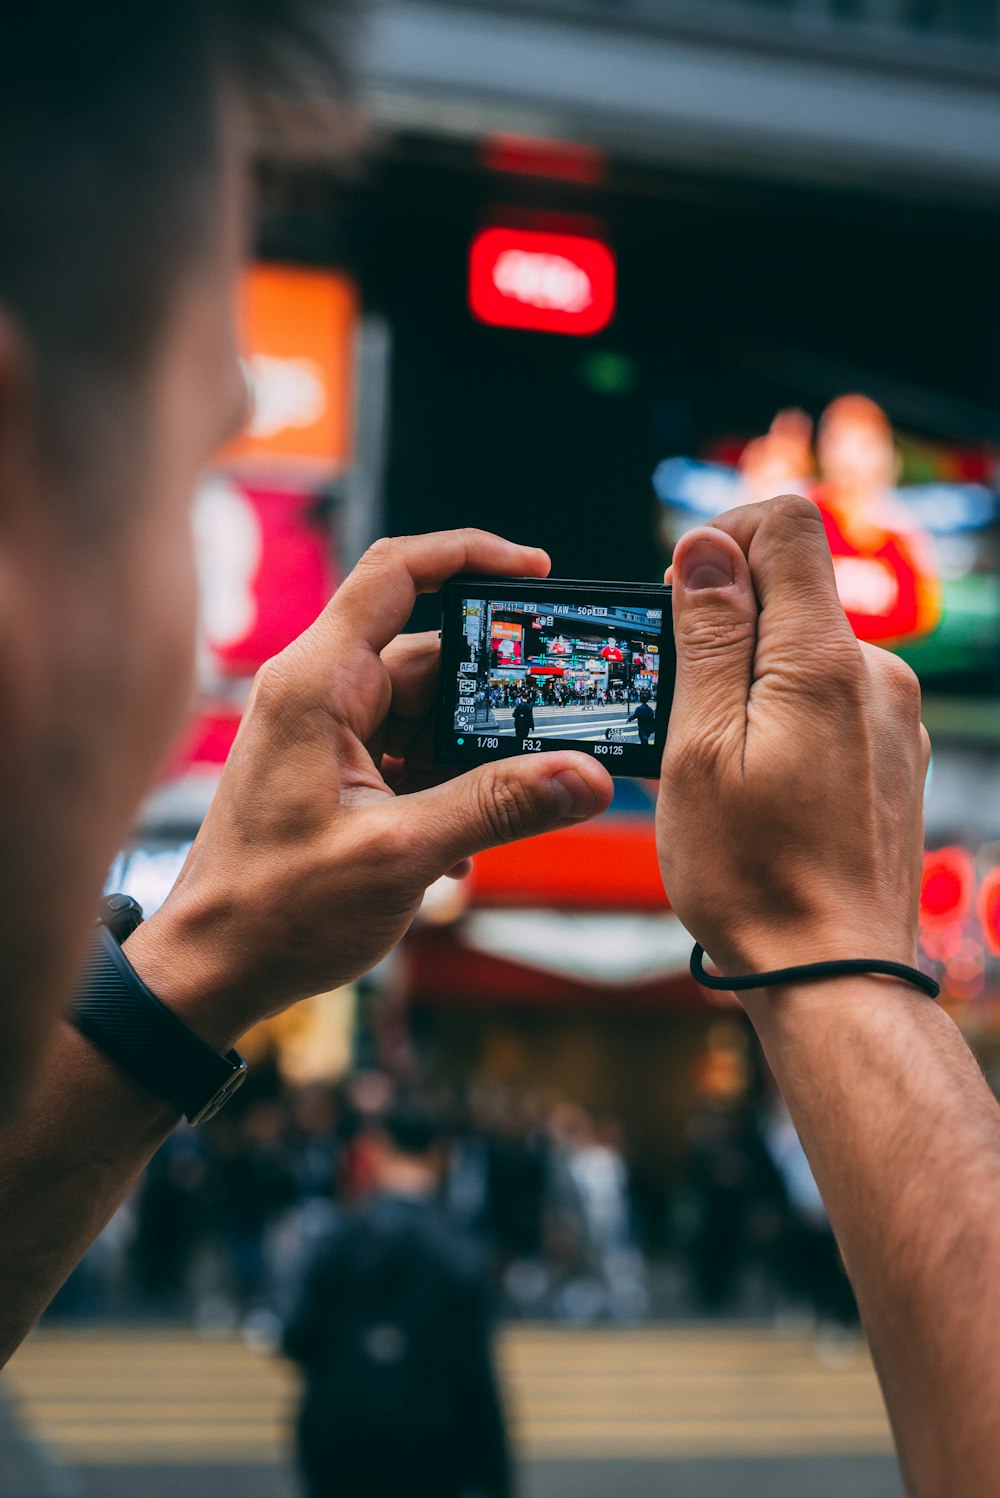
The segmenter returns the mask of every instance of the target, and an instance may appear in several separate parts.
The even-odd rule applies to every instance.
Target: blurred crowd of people
[[[731,1314],[736,1308],[807,1321],[820,1330],[837,1332],[855,1328],[859,1320],[853,1293],[823,1204],[800,1140],[779,1096],[764,1110],[719,1107],[708,1101],[699,1108],[687,1127],[682,1169],[671,1198],[671,1239],[685,1274],[695,1309],[702,1315]]]
[[[160,1314],[190,1316],[207,1328],[242,1327],[249,1337],[272,1338],[287,1315],[313,1248],[338,1220],[366,1202],[377,1186],[379,1140],[385,1115],[398,1101],[397,1090],[383,1073],[353,1074],[339,1086],[257,1086],[250,1098],[196,1131],[181,1123],[154,1159],[139,1184],[58,1298],[53,1309],[62,1314]],[[440,1122],[444,1150],[436,1201],[443,1221],[477,1247],[492,1276],[499,1308],[507,1314],[588,1321],[603,1317],[637,1320],[649,1309],[642,1260],[634,1245],[626,1164],[619,1125],[565,1102],[553,1103],[528,1090],[492,1088],[457,1102],[452,1098],[419,1099]]]
[[[703,1097],[688,1124],[665,1212],[636,1187],[621,1122],[530,1087],[481,1086],[461,1098],[402,1095],[434,1115],[440,1137],[434,1204],[445,1230],[474,1247],[489,1275],[495,1308],[505,1317],[552,1318],[572,1324],[634,1323],[655,1315],[774,1313],[796,1307],[817,1321],[852,1324],[856,1313],[839,1255],[800,1143],[782,1107]],[[386,1075],[373,1071],[351,1075],[340,1084],[291,1087],[259,1076],[252,1095],[198,1130],[179,1125],[54,1304],[55,1314],[179,1316],[220,1332],[239,1328],[251,1341],[276,1342],[316,1246],[378,1192],[382,1123],[402,1096]]]
[[[491,684],[488,693],[489,704],[493,707],[512,707],[521,702],[534,706],[565,706],[582,702],[608,704],[630,704],[638,696],[635,690],[617,684],[608,686],[601,683],[577,678],[571,681],[549,679],[527,683],[515,681]]]

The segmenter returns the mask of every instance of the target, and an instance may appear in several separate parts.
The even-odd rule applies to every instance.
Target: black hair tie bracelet
[[[702,986],[715,991],[739,991],[869,973],[896,978],[917,988],[934,1000],[940,995],[940,984],[917,968],[882,959],[845,959],[801,965],[762,973],[730,977],[713,976],[706,971],[703,964],[705,949],[695,942],[690,961],[691,976]]]

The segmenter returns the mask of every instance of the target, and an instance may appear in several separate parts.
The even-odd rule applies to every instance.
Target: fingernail
[[[734,581],[734,570],[729,552],[709,538],[699,538],[683,551],[679,565],[684,588],[689,592],[728,586]]]
[[[572,771],[562,771],[553,776],[550,781],[553,796],[561,816],[570,819],[581,819],[591,815],[597,810],[597,797],[589,784],[582,776]]]

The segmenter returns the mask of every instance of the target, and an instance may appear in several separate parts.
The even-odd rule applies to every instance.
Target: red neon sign
[[[979,913],[985,936],[987,947],[994,956],[1000,956],[1000,868],[993,868],[984,876],[979,897]]]
[[[969,913],[974,887],[974,870],[971,856],[962,846],[951,846],[925,853],[920,900],[921,918],[932,923],[964,918]]]
[[[498,131],[487,137],[480,146],[480,158],[484,166],[493,171],[546,177],[594,185],[604,180],[607,174],[607,159],[605,153],[596,147],[582,143],[522,136]]]
[[[616,267],[612,250],[603,242],[586,236],[506,228],[492,228],[480,232],[472,242],[469,267],[469,306],[476,319],[497,326],[582,336],[597,333],[611,322],[616,302]]]

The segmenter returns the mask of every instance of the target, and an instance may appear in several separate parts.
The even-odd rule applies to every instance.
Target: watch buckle
[[[233,1072],[198,1112],[189,1118],[189,1124],[196,1126],[215,1117],[222,1108],[244,1083],[248,1073],[248,1064],[245,1058],[235,1052],[229,1054],[236,1064]]]

